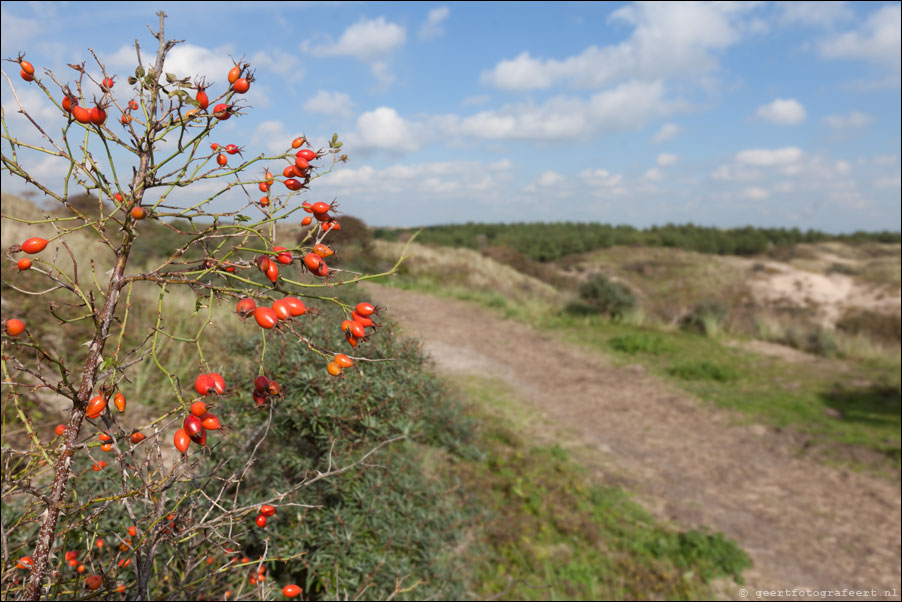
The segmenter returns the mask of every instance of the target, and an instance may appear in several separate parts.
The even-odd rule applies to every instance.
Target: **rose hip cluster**
[[[258,407],[263,407],[267,402],[270,397],[277,397],[281,395],[281,388],[278,382],[271,380],[264,375],[260,375],[255,378],[254,383],[253,399]]]
[[[182,428],[178,429],[174,436],[174,445],[182,454],[186,454],[192,441],[201,446],[206,445],[207,431],[219,430],[221,426],[218,417],[208,411],[207,403],[200,401],[195,401],[190,407],[190,413],[184,419]],[[195,381],[195,391],[200,395],[205,397],[212,394],[223,395],[226,391],[225,379],[218,373],[199,374]]]

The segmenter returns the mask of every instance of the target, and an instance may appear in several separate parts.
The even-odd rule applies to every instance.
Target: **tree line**
[[[468,222],[464,224],[426,226],[418,237],[418,242],[437,245],[478,249],[487,246],[508,246],[537,261],[550,262],[570,254],[587,252],[619,245],[635,245],[679,248],[704,253],[727,255],[753,255],[765,252],[772,248],[797,244],[839,241],[856,244],[865,242],[900,243],[900,232],[886,231],[874,232],[860,231],[844,234],[833,234],[811,229],[803,230],[796,228],[764,228],[749,226],[733,228],[720,228],[691,224],[669,224],[641,229],[632,226],[577,222],[496,224]],[[406,233],[412,233],[414,229],[392,228],[378,228],[373,231],[373,237],[386,240],[397,240]]]

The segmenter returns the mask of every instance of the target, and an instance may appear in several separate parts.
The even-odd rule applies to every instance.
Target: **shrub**
[[[680,325],[682,329],[707,335],[712,336],[718,332],[720,325],[727,315],[727,307],[718,301],[706,301],[698,304],[686,315],[680,321]]]
[[[394,577],[416,571],[420,584],[448,581],[442,551],[456,538],[439,492],[418,475],[402,441],[416,438],[430,416],[441,415],[431,437],[450,447],[459,437],[449,408],[429,397],[438,390],[418,376],[419,356],[402,346],[379,347],[371,308],[352,305],[335,290],[367,276],[345,275],[335,281],[336,258],[328,247],[338,230],[334,204],[300,202],[310,182],[345,160],[337,134],[316,150],[304,137],[284,141],[286,150],[270,157],[209,140],[226,119],[237,119],[249,109],[242,95],[256,81],[250,63],[236,62],[222,87],[164,72],[165,58],[179,42],[164,37],[165,14],[160,12],[154,52],[136,52],[137,67],[118,82],[95,55],[96,65],[73,64],[74,81],[33,67],[19,55],[24,85],[56,107],[56,122],[10,96],[43,142],[33,142],[3,114],[3,170],[41,192],[53,206],[44,220],[25,208],[18,216],[4,204],[4,241],[12,231],[20,243],[6,249],[19,260],[17,273],[4,264],[4,315],[2,343],[3,401],[3,559],[27,558],[28,571],[3,570],[3,599],[78,599],[86,581],[99,595],[145,599],[184,599],[188,596],[269,598],[266,573],[299,580],[310,595],[394,597],[418,582],[395,582]],[[300,210],[310,213],[301,238],[290,248],[279,247],[277,224]],[[34,150],[65,174],[63,182],[44,181],[35,173]],[[220,205],[220,195],[259,189],[237,210]],[[56,428],[41,415],[48,406],[67,416]],[[366,241],[366,227],[346,222],[355,242]],[[407,524],[412,499],[430,499]],[[288,162],[276,177],[264,165]],[[368,362],[381,352],[397,355],[390,361]],[[385,467],[368,474],[362,469],[379,459]],[[184,189],[192,196],[182,204],[176,194]],[[355,357],[337,358],[339,348]],[[291,531],[301,521],[302,535]]]
[[[670,367],[667,371],[671,375],[684,380],[699,381],[731,382],[737,380],[739,376],[738,372],[731,367],[716,363],[707,361],[696,361],[680,363]]]
[[[902,319],[898,313],[889,314],[876,312],[868,310],[848,310],[836,324],[838,330],[852,334],[863,335],[884,343],[897,344],[902,340]]]
[[[597,273],[582,284],[579,291],[580,299],[584,304],[599,313],[608,315],[616,319],[621,317],[628,311],[636,307],[637,301],[631,290],[624,284],[612,281],[605,276]]]
[[[672,346],[667,343],[662,337],[647,333],[636,333],[627,335],[615,336],[608,340],[608,345],[616,351],[632,355],[640,353],[647,353],[657,355],[667,354],[673,350]]]

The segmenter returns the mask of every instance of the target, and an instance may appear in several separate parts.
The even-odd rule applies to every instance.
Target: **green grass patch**
[[[902,414],[900,399],[900,359],[898,354],[877,359],[825,359],[792,362],[725,345],[721,339],[683,331],[653,330],[603,318],[559,316],[546,322],[545,327],[555,330],[572,342],[613,354],[616,361],[643,364],[656,374],[671,380],[674,384],[706,401],[744,413],[750,421],[793,430],[806,436],[809,450],[828,461],[879,473],[888,471],[894,474],[900,469]]]
[[[666,342],[662,336],[642,331],[633,333],[610,337],[607,341],[607,345],[613,350],[624,354],[632,355],[643,353],[658,355],[666,354],[672,352],[673,347]]]
[[[721,383],[731,382],[737,380],[739,376],[738,372],[726,365],[713,362],[706,360],[693,362],[682,362],[671,366],[666,370],[669,374],[683,380],[694,381],[713,381]]]
[[[402,277],[385,282],[399,287],[474,302],[539,329],[555,331],[571,342],[612,354],[617,361],[642,364],[658,375],[702,399],[718,406],[743,412],[748,420],[798,432],[807,437],[807,450],[826,461],[875,473],[896,475],[902,466],[902,405],[899,393],[901,361],[899,353],[888,353],[882,356],[833,358],[809,362],[792,362],[725,345],[721,338],[684,330],[676,331],[634,324],[629,319],[612,320],[600,315],[576,315],[554,311],[540,302],[530,305],[516,303],[496,292],[444,287],[427,279]]]
[[[485,510],[484,523],[478,526],[478,543],[474,544],[473,589],[477,596],[511,600],[614,599],[708,599],[711,579],[729,577],[741,582],[741,572],[751,564],[746,554],[720,534],[676,530],[657,521],[619,488],[593,483],[586,470],[570,457],[573,452],[556,445],[543,445],[535,431],[542,421],[523,409],[503,383],[473,377],[461,380],[465,396],[476,404],[471,412],[480,424],[476,445],[484,451],[483,460],[456,462],[448,467]]]

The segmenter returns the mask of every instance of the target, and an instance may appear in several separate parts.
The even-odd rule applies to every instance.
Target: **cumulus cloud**
[[[384,17],[371,20],[362,20],[350,26],[345,30],[337,41],[314,46],[308,50],[312,55],[321,57],[332,56],[350,56],[364,62],[372,62],[375,58],[383,57],[406,42],[406,31],[402,26],[386,21]]]
[[[654,181],[658,181],[663,179],[664,175],[663,171],[658,168],[651,168],[644,173],[644,177],[649,180]]]
[[[253,145],[263,144],[269,152],[275,153],[284,152],[285,148],[285,141],[293,138],[282,121],[268,120],[261,123],[257,126],[251,136],[251,141]]]
[[[511,59],[506,59],[481,74],[481,83],[510,91],[523,91],[545,89],[561,84],[577,89],[595,89],[627,79],[658,80],[663,78],[695,76],[707,73],[717,68],[718,64],[716,53],[737,42],[740,37],[738,18],[747,8],[743,5],[727,3],[645,3],[626,6],[615,11],[610,19],[634,25],[632,35],[619,45],[590,46],[577,55],[561,59],[534,57],[528,50]]]
[[[855,186],[852,166],[847,160],[832,160],[821,153],[810,155],[795,147],[787,147],[778,149],[752,149],[740,151],[731,163],[721,165],[710,173],[711,180],[723,182],[771,183],[775,178],[780,176],[792,178],[798,185],[807,190],[817,190],[824,194],[843,188],[851,188]],[[784,181],[780,186],[787,187],[792,185]],[[762,188],[759,184],[750,188]],[[773,190],[778,190],[778,186],[773,186]]]
[[[759,187],[746,187],[742,193],[742,197],[749,200],[764,200],[770,197],[770,193],[766,189]]]
[[[495,139],[528,139],[561,140],[584,138],[600,131],[618,131],[642,128],[649,120],[686,108],[683,104],[665,99],[664,85],[659,82],[645,82],[631,81],[593,95],[586,100],[567,96],[556,96],[541,104],[522,103],[482,112],[461,119],[455,124],[460,133],[482,138]]]
[[[10,13],[3,9],[0,13],[0,23],[2,23],[2,35],[0,38],[3,51],[15,52],[30,46],[33,39],[44,31],[44,25],[38,20],[19,17]]]
[[[796,147],[787,147],[778,149],[752,149],[740,151],[736,156],[737,163],[746,165],[767,167],[772,166],[778,166],[791,164],[800,161],[804,155],[803,151]]]
[[[404,45],[406,41],[406,31],[404,27],[387,21],[384,17],[370,20],[362,20],[348,27],[342,34],[337,41],[314,45],[305,43],[300,46],[302,50],[319,57],[342,56],[349,56],[369,65],[372,74],[382,87],[387,87],[394,82],[395,77],[388,65],[387,58],[394,50]]]
[[[873,187],[883,189],[894,188],[898,188],[902,187],[902,173],[898,172],[895,175],[876,178],[873,182]]]
[[[299,81],[303,78],[305,70],[301,61],[296,55],[276,49],[272,51],[260,51],[254,54],[251,60],[252,66],[257,67],[264,68],[283,76],[290,81]]]
[[[232,52],[232,46],[222,46],[212,50],[204,47],[190,44],[180,44],[175,46],[167,57],[164,66],[164,71],[173,73],[179,77],[193,77],[197,75],[204,76],[208,79],[222,81],[227,73],[234,65],[229,56]],[[110,63],[116,66],[133,70],[136,65],[136,58],[134,46],[124,46],[111,58]]]
[[[539,177],[536,182],[537,186],[544,187],[549,187],[557,185],[563,182],[565,178],[562,174],[554,171],[544,171]]]
[[[863,128],[872,123],[873,119],[872,117],[864,113],[856,111],[852,111],[847,115],[842,115],[838,114],[827,116],[825,121],[829,127],[835,130],[843,130]]]
[[[441,37],[444,33],[443,22],[447,19],[450,14],[450,10],[446,5],[429,10],[426,21],[421,26],[418,35],[419,39],[424,40],[432,40]]]
[[[664,153],[659,153],[656,160],[659,166],[670,166],[675,164],[678,160],[678,156],[674,154]]]
[[[347,118],[351,117],[353,104],[348,94],[339,92],[331,92],[323,90],[319,90],[314,96],[307,100],[303,106],[304,109],[310,112],[325,114],[343,118]]]
[[[320,186],[342,194],[351,194],[368,199],[383,200],[386,194],[420,195],[424,194],[440,196],[468,194],[489,195],[500,192],[501,186],[510,180],[512,164],[508,161],[489,163],[474,161],[451,161],[414,164],[397,164],[381,169],[367,165],[357,168],[338,168]]]
[[[658,131],[652,136],[652,141],[658,144],[671,140],[680,134],[685,129],[673,123],[666,123],[660,127]]]
[[[756,112],[756,118],[775,124],[782,125],[796,125],[804,122],[806,116],[806,112],[804,108],[799,102],[794,99],[775,99],[773,102],[759,107]]]
[[[579,175],[581,180],[596,196],[601,195],[620,195],[626,193],[622,174],[612,173],[605,169],[588,169],[581,171]]]
[[[902,53],[902,8],[897,2],[883,6],[872,13],[860,27],[854,30],[834,36],[822,42],[820,46],[821,54],[827,58],[860,59],[899,66]]]
[[[383,107],[365,113],[358,118],[356,131],[347,137],[349,144],[368,149],[381,149],[397,151],[415,151],[428,141],[464,138],[494,140],[528,140],[561,141],[586,139],[598,133],[640,129],[650,120],[686,108],[682,103],[665,99],[661,83],[627,82],[609,90],[600,92],[587,99],[568,96],[555,96],[541,103],[528,102],[516,103],[467,115],[449,114],[430,116],[418,119],[406,119],[393,108]]]
[[[347,137],[349,146],[358,146],[364,149],[382,149],[396,151],[414,151],[419,149],[422,142],[421,128],[400,116],[395,109],[388,107],[380,107],[374,110],[365,112],[358,117],[355,132]]]
[[[794,1],[792,2],[781,2],[777,5],[780,12],[780,22],[790,24],[799,24],[808,26],[829,27],[840,21],[848,20],[855,15],[846,2]]]

